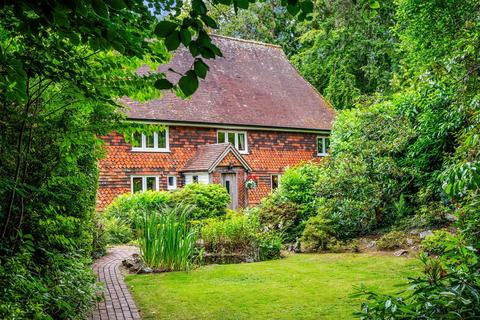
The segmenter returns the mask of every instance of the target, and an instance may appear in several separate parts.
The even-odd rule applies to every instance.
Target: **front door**
[[[236,209],[238,205],[237,184],[237,175],[234,173],[222,173],[222,184],[230,195],[231,200],[230,204],[230,208],[235,210]]]

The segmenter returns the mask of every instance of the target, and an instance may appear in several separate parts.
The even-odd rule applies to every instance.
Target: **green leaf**
[[[197,76],[203,79],[205,79],[208,69],[209,71],[209,66],[204,63],[201,59],[197,59],[194,63],[194,70]]]
[[[92,5],[93,9],[97,15],[103,18],[107,19],[109,16],[108,9],[106,5],[103,1],[99,0],[92,0]]]
[[[197,76],[194,71],[190,70],[185,74],[185,75],[181,77],[178,84],[182,92],[188,97],[192,95],[196,90],[198,87],[198,80]]]
[[[123,54],[125,52],[125,48],[121,42],[113,40],[115,41],[112,41],[112,47],[119,52]]]
[[[197,13],[202,15],[206,14],[207,10],[207,9],[203,1],[201,0],[193,0],[192,3],[192,7],[193,11]]]
[[[296,14],[300,11],[300,7],[297,5],[289,5],[291,4],[287,5],[287,10],[292,16],[296,16]]]
[[[248,9],[249,3],[249,1],[247,0],[235,0],[234,3],[239,8],[244,9]]]
[[[197,43],[195,41],[191,41],[193,42],[190,42],[189,47],[188,45],[189,49],[189,50],[192,56],[194,57],[198,55],[199,55],[199,49]]]
[[[187,27],[185,28],[180,30],[180,34],[181,42],[186,46],[188,46],[190,44],[191,40],[191,34]]]
[[[168,36],[170,34],[177,28],[177,24],[173,22],[169,21],[163,21],[159,22],[155,28],[155,29],[154,33],[158,36],[162,38],[164,38]]]
[[[69,24],[69,20],[65,10],[59,9],[58,9],[54,11],[54,19],[57,24],[61,26],[68,26]]]
[[[211,39],[208,34],[204,31],[200,31],[198,36],[197,39],[197,43],[202,46],[210,46],[211,44]]]
[[[300,3],[301,8],[304,13],[308,14],[313,12],[313,3],[310,1],[304,1]]]
[[[180,33],[177,31],[173,31],[165,40],[165,44],[167,48],[169,51],[173,51],[177,49],[179,47],[180,43]]]
[[[370,8],[373,9],[379,9],[380,7],[380,3],[377,1],[370,1]]]
[[[215,53],[207,47],[199,47],[199,50],[202,57],[207,59],[211,59],[215,58]]]
[[[201,17],[202,21],[209,27],[214,29],[218,29],[218,25],[216,21],[212,18],[208,16],[205,15]]]
[[[307,18],[306,13],[302,11],[301,13],[300,11],[300,15],[299,13],[297,17],[296,17],[298,21],[303,21]]]
[[[110,7],[116,10],[120,10],[125,8],[126,6],[125,2],[122,0],[109,0],[109,7]]]
[[[159,79],[154,83],[154,87],[160,90],[170,89],[173,88],[173,84],[169,81],[166,79]]]

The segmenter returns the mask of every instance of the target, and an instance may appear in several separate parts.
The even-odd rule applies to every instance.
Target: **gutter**
[[[138,123],[155,124],[173,125],[191,127],[200,127],[211,128],[226,129],[249,130],[272,131],[286,132],[303,133],[310,133],[327,134],[331,132],[331,129],[322,129],[304,128],[269,126],[250,125],[228,124],[220,123],[198,122],[181,121],[169,120],[158,120],[152,119],[134,118],[128,117],[126,121]]]

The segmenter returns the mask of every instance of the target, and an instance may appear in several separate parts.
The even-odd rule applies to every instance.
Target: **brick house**
[[[256,204],[281,182],[281,176],[286,167],[305,161],[319,161],[327,152],[329,142],[328,137],[335,114],[333,109],[315,89],[299,75],[278,46],[218,36],[212,36],[225,57],[207,61],[210,69],[206,79],[200,82],[199,88],[190,100],[182,100],[169,91],[159,99],[142,103],[126,98],[122,101],[127,107],[127,121],[165,125],[165,131],[146,134],[136,133],[132,143],[127,143],[122,134],[114,132],[103,138],[107,154],[99,163],[100,175],[96,209],[101,210],[119,194],[149,190],[172,190],[190,183],[220,183],[230,192],[232,209]],[[172,81],[178,81],[178,74],[168,69],[183,72],[192,65],[193,59],[187,51],[179,50],[168,64],[158,68]],[[246,178],[254,176],[257,183],[255,188],[246,190],[245,185]]]

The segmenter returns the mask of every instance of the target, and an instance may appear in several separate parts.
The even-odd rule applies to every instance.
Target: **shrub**
[[[189,205],[193,207],[190,214],[189,219],[195,220],[220,216],[225,214],[230,201],[230,196],[224,187],[218,184],[206,184],[192,183],[194,184],[189,184],[184,187],[173,192],[172,197],[172,201],[177,204],[182,204]]]
[[[159,210],[162,206],[171,205],[171,193],[166,191],[148,191],[144,192],[139,192],[132,194],[124,194],[119,196],[109,205],[105,209],[103,213],[107,218],[112,217],[118,218],[134,227],[136,217],[147,211],[147,212]]]
[[[141,257],[148,266],[158,271],[172,271],[189,270],[194,263],[194,258],[195,245],[197,237],[196,233],[189,228],[187,221],[187,217],[191,212],[191,207],[185,206],[177,206],[173,207],[164,207],[160,212],[154,211],[144,211],[142,217],[137,220],[137,228],[139,231],[139,239]]]
[[[128,243],[133,240],[133,232],[131,226],[126,222],[118,218],[112,216],[104,219],[105,227],[106,240],[108,244],[123,244]]]
[[[401,214],[408,213],[404,195],[402,201],[398,198],[404,192],[409,191],[415,177],[416,171],[407,166],[403,165],[411,139],[415,136],[412,127],[405,115],[398,111],[397,107],[388,102],[379,102],[372,105],[343,111],[337,116],[332,133],[331,150],[331,157],[325,161],[316,186],[319,197],[319,207],[323,208],[324,216],[330,220],[336,237],[340,239],[349,239],[369,233],[379,227],[391,224],[400,210]]]
[[[277,231],[285,235],[284,240],[288,242],[294,242],[301,232],[299,231],[300,225],[300,218],[298,205],[281,197],[276,193],[271,193],[270,195],[263,199],[257,211],[259,222],[268,229]]]
[[[282,176],[281,183],[277,191],[280,196],[285,198],[288,201],[297,205],[300,220],[305,221],[311,216],[316,214],[318,206],[318,201],[316,185],[322,172],[322,165],[310,162],[306,162],[293,167],[287,168]]]
[[[237,213],[230,213],[224,218],[213,218],[206,220],[201,229],[201,236],[204,242],[205,249],[208,253],[225,254],[240,253],[238,254],[256,255],[256,250],[258,247],[257,233],[259,228],[259,224],[257,218],[252,215],[245,215]]]
[[[407,244],[406,240],[407,234],[406,236],[405,232],[399,231],[392,231],[384,235],[377,241],[377,245],[378,249],[383,250],[393,250],[402,248],[406,246]]]
[[[301,238],[301,244],[302,250],[307,251],[307,252],[312,251],[327,250],[329,244],[331,244],[334,239],[332,236],[332,231],[329,220],[326,219],[320,215],[316,215],[318,216],[311,217],[307,222]]]
[[[431,255],[440,255],[444,254],[447,248],[447,245],[451,238],[455,236],[451,234],[451,233],[445,230],[434,230],[432,234],[428,236],[422,241],[421,246],[421,250]]]
[[[335,237],[339,239],[351,239],[368,233],[378,227],[378,219],[377,215],[380,215],[380,185],[374,183],[368,178],[367,165],[357,158],[353,158],[349,160],[338,160],[333,164],[327,163],[324,169],[324,173],[320,178],[317,185],[319,196],[319,212],[330,221]]]
[[[102,214],[96,213],[94,217],[93,237],[92,246],[92,256],[94,259],[98,258],[102,256],[106,253],[106,247],[108,243],[108,237],[107,233],[105,229],[105,219]]]
[[[85,319],[88,315],[90,309],[94,306],[99,289],[95,284],[95,278],[85,258],[75,254],[64,255],[55,253],[48,254],[48,270],[35,265],[30,251],[22,251],[13,256],[3,258],[0,265],[0,319]]]
[[[280,186],[267,197],[263,199],[258,211],[259,219],[268,229],[278,231],[284,235],[284,240],[288,242],[293,242],[301,235],[305,223],[308,218],[316,213],[318,206],[318,201],[317,192],[315,186],[322,169],[320,164],[306,162],[293,167],[287,168],[282,176],[282,180]]]
[[[282,244],[284,240],[282,234],[275,232],[270,231],[270,232],[263,233],[259,235],[259,260],[263,261],[265,260],[280,259],[281,255]]]

